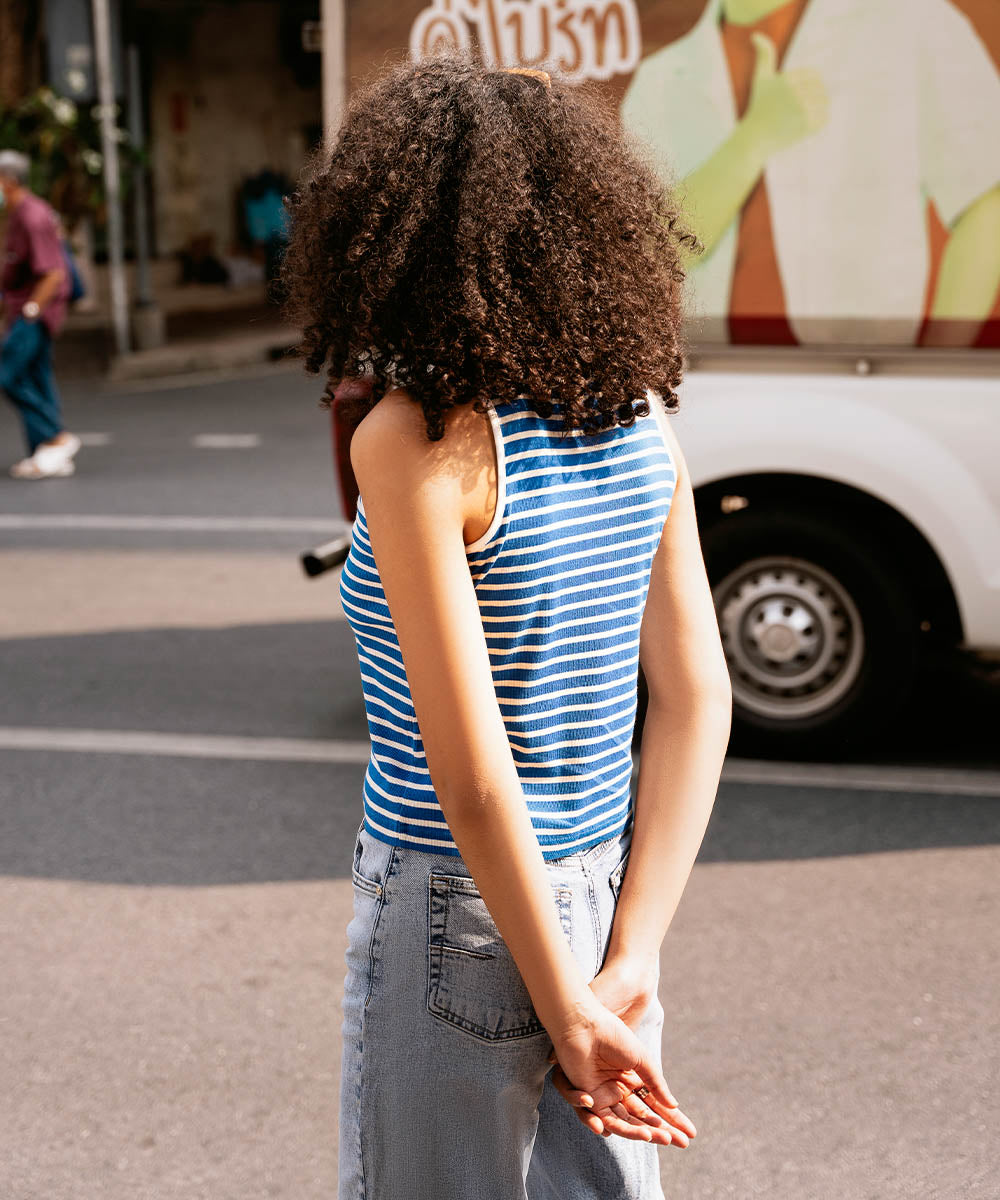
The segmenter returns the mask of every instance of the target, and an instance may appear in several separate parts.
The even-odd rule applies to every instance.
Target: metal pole
[[[346,11],[345,0],[322,0],[321,13],[323,58],[322,63],[322,85],[324,144],[328,152],[333,144],[342,115],[346,97]]]
[[[134,230],[136,257],[136,303],[140,306],[147,306],[153,303],[150,275],[146,185],[145,172],[136,168],[133,191],[134,203]],[[140,74],[140,59],[138,46],[130,44],[127,51],[128,67],[128,103],[130,140],[135,150],[141,152],[144,144]]]
[[[124,246],[118,149],[115,133],[115,100],[112,67],[110,24],[108,0],[92,0],[94,44],[102,143],[104,181],[107,207],[109,264],[112,321],[117,354],[126,354],[129,349],[128,301],[124,265]]]

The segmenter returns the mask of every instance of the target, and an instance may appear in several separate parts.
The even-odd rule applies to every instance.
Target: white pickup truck
[[[1000,364],[994,352],[760,350],[733,347],[692,359],[675,424],[695,487],[702,542],[734,688],[734,740],[757,754],[833,750],[846,741],[869,738],[889,720],[910,689],[923,654],[958,647],[980,651],[1000,651]]]
[[[353,79],[384,54],[406,47],[417,59],[444,49],[475,49],[494,67],[547,67],[604,92],[678,193],[705,250],[688,274],[703,349],[693,353],[675,423],[695,485],[701,536],[734,686],[734,747],[753,754],[837,753],[845,743],[877,737],[912,687],[921,659],[938,650],[1000,650],[1000,349],[1000,184],[1000,6],[966,0],[590,0],[432,0],[408,8],[383,0],[350,6],[324,0],[324,95],[331,129]],[[345,433],[338,441],[345,512],[354,515]],[[323,569],[333,558],[320,554],[309,569]]]

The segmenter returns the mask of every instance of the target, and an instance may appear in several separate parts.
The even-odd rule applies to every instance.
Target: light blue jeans
[[[356,841],[353,866],[354,914],[348,928],[347,971],[343,1009],[343,1050],[340,1107],[339,1200],[662,1200],[657,1146],[618,1137],[603,1138],[587,1130],[550,1082],[548,1057],[553,1045],[536,1016],[521,976],[462,859],[383,844],[361,826]],[[588,979],[597,974],[604,959],[631,838],[631,829],[620,837],[546,864],[565,935]],[[659,1056],[664,1013],[656,998],[637,1027],[638,1037]]]

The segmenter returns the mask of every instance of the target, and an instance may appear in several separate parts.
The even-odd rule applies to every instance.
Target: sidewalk
[[[102,378],[118,383],[200,371],[233,369],[277,360],[289,353],[298,342],[298,332],[284,323],[276,306],[268,300],[263,283],[236,286],[177,283],[178,265],[170,259],[152,263],[153,294],[166,319],[167,344],[154,349],[133,351],[123,356],[115,355],[108,296],[107,267],[97,266],[93,302],[83,310],[71,311],[58,347],[58,367],[61,375],[80,378]],[[132,267],[129,263],[129,300],[135,295]]]

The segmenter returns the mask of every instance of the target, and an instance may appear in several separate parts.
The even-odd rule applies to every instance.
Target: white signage
[[[410,54],[416,61],[449,50],[468,50],[475,41],[485,64],[495,68],[515,66],[555,70],[572,80],[609,80],[613,75],[631,73],[639,63],[641,50],[640,26],[635,0],[434,0],[418,14],[410,31]]]

